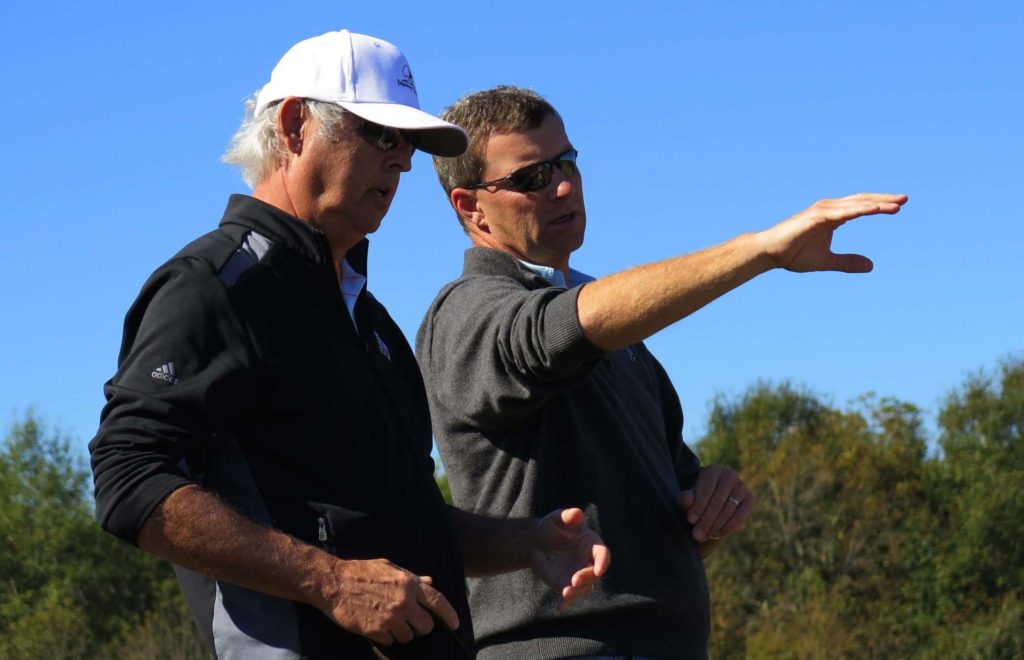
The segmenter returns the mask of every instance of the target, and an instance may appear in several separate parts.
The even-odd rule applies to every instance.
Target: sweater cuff
[[[546,307],[543,324],[543,335],[548,338],[551,361],[555,371],[571,370],[578,366],[598,360],[605,355],[604,351],[592,343],[585,335],[579,321],[577,305],[579,293],[585,284],[573,288],[554,297]]]

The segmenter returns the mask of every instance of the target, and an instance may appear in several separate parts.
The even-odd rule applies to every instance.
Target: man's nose
[[[571,196],[575,191],[575,184],[572,177],[566,177],[559,168],[554,168],[552,175],[554,185],[550,187],[554,192],[554,198],[559,199]]]
[[[400,172],[407,172],[411,170],[411,159],[412,155],[415,151],[415,147],[407,139],[403,139],[400,144],[393,149],[387,152],[389,157],[386,163],[386,167],[397,167]]]

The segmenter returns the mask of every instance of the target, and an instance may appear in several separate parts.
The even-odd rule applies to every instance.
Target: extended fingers
[[[563,527],[567,529],[572,530],[580,526],[584,520],[584,514],[582,510],[578,508],[569,508],[561,511],[559,515],[559,518]]]
[[[572,577],[569,586],[574,589],[580,589],[596,582],[598,578],[592,566],[588,566],[576,572]]]
[[[870,272],[873,268],[873,262],[868,257],[858,254],[838,254],[832,253],[832,262],[829,267],[829,270],[848,273],[865,273]]]
[[[905,194],[866,193],[865,193],[859,193],[847,196],[839,199],[844,200],[854,200],[874,202],[881,204],[901,206],[908,201],[908,196]]]
[[[592,547],[591,554],[593,565],[593,572],[596,578],[605,574],[610,566],[611,560],[611,553],[605,544],[598,538]]]
[[[861,193],[841,198],[821,200],[813,205],[810,209],[819,212],[824,219],[836,223],[842,223],[858,217],[877,214],[896,214],[908,200],[907,195],[900,195],[869,193]]]
[[[574,602],[592,593],[593,593],[598,578],[594,573],[592,568],[589,567],[576,573],[573,577],[570,585],[563,588],[561,592],[562,600],[558,608],[563,609]]]

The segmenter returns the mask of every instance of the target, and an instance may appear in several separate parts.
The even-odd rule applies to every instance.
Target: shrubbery
[[[34,414],[13,426],[0,450],[0,631],[0,659],[77,659],[81,658],[168,659],[205,658],[207,654],[186,609],[170,567],[103,532],[93,518],[91,478],[85,465],[71,454],[67,440],[48,433]]]
[[[948,396],[939,415],[939,442],[929,450],[918,409],[908,403],[867,397],[853,410],[836,410],[810,394],[788,387],[754,386],[740,401],[717,401],[698,451],[705,462],[735,465],[760,500],[745,530],[707,562],[714,619],[712,657],[785,658],[1024,658],[1024,361],[1003,363],[996,378],[976,375]]]
[[[735,466],[758,497],[758,508],[746,526],[707,562],[713,605],[712,658],[1021,658],[1024,650],[1024,361],[1003,363],[995,377],[975,375],[948,396],[939,415],[937,444],[928,445],[919,410],[907,402],[866,397],[850,410],[837,409],[813,394],[788,386],[757,385],[736,401],[719,400],[713,407],[706,435],[696,446],[704,462]],[[48,432],[33,413],[13,426],[0,450],[0,659],[115,658],[125,660],[206,658],[206,654],[169,566],[103,533],[92,518],[91,482],[86,466],[70,452],[67,440]]]

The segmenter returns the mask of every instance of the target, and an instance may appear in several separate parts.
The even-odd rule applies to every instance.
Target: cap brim
[[[348,111],[367,120],[386,126],[411,132],[413,145],[420,150],[436,156],[449,157],[461,155],[468,147],[468,136],[462,128],[413,107],[395,103],[369,103],[335,102]]]

